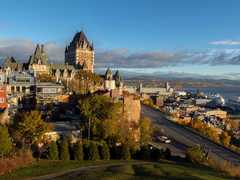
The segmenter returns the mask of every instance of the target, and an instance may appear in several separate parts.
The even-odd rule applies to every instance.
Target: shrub
[[[240,177],[240,166],[239,166],[233,164],[228,161],[221,162],[218,160],[213,158],[209,158],[208,161],[208,166],[209,166],[217,170],[217,171],[221,171],[226,173],[233,177]]]
[[[167,148],[164,153],[164,157],[167,159],[170,159],[171,157],[171,150],[168,148]]]
[[[82,143],[81,142],[77,142],[74,146],[74,150],[73,154],[74,156],[74,160],[82,161],[84,156]]]
[[[126,160],[130,160],[131,158],[130,150],[128,145],[123,145],[121,149],[121,159]]]
[[[33,162],[32,152],[28,150],[21,150],[14,156],[10,158],[2,159],[0,159],[0,175],[2,175],[6,173],[8,173],[15,169],[19,167],[22,167],[27,165]]]
[[[8,128],[4,126],[0,126],[0,157],[2,157],[8,154],[9,154],[12,149],[12,143],[9,135]]]
[[[89,146],[89,152],[88,159],[91,160],[99,160],[100,158],[99,157],[99,153],[98,148],[96,144],[97,143],[91,142]]]
[[[201,164],[205,163],[207,159],[207,155],[204,151],[203,147],[199,146],[194,146],[187,149],[186,157],[191,161],[194,163],[198,163]]]
[[[58,160],[59,156],[58,148],[56,143],[54,140],[50,145],[48,150],[48,154],[47,157],[49,160]]]
[[[140,152],[140,159],[145,160],[149,160],[151,158],[151,154],[150,150],[148,146],[142,146]]]
[[[108,145],[104,142],[100,150],[101,158],[104,160],[110,160],[110,153]]]
[[[163,150],[161,150],[154,148],[151,152],[151,158],[156,161],[160,160],[163,156]]]
[[[60,144],[60,160],[69,160],[70,159],[69,150],[69,146],[68,139],[66,138],[64,138]]]

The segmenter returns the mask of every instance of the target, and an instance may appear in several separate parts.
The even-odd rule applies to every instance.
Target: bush
[[[110,153],[108,145],[104,142],[100,150],[101,159],[106,160],[110,160]]]
[[[14,156],[10,158],[4,159],[0,159],[0,175],[2,175],[6,173],[8,173],[19,167],[22,167],[27,165],[33,162],[32,152],[28,150],[21,150]]]
[[[156,161],[160,160],[163,156],[163,150],[158,150],[160,149],[153,148],[153,150],[151,152],[151,158]]]
[[[49,160],[58,160],[59,156],[58,148],[56,143],[54,140],[50,145],[48,150],[48,154],[47,157]]]
[[[88,157],[89,160],[99,160],[100,158],[99,157],[99,153],[98,148],[96,144],[97,143],[91,142],[89,146],[89,150]]]
[[[66,138],[64,138],[60,144],[60,160],[69,160],[70,158],[69,150],[69,146],[68,139]]]
[[[151,154],[150,150],[148,146],[142,146],[140,152],[140,159],[145,160],[150,160],[151,156]]]
[[[82,161],[84,156],[82,143],[81,142],[77,142],[74,146],[74,150],[73,154],[74,156],[74,160]]]
[[[167,159],[170,159],[171,157],[171,150],[168,148],[167,148],[164,153],[164,157]]]
[[[121,159],[126,160],[130,160],[131,158],[130,150],[128,145],[123,145],[121,149]]]
[[[12,143],[9,135],[8,128],[4,126],[0,126],[0,157],[2,157],[8,154],[9,154],[12,149]]]
[[[217,171],[221,171],[226,173],[230,175],[231,176],[236,177],[240,177],[240,166],[233,165],[233,164],[228,161],[220,162],[219,161],[219,160],[213,158],[209,158],[208,161],[208,165],[213,168],[217,170]]]
[[[207,155],[204,151],[203,147],[199,146],[194,146],[187,149],[186,157],[190,160],[190,161],[194,163],[203,164],[205,163],[207,159]]]

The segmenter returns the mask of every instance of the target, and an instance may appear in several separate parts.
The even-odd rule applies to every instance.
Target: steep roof
[[[18,64],[16,60],[12,57],[7,57],[4,62],[3,67],[5,68],[9,67],[13,70],[21,70],[22,68],[22,64]]]
[[[30,55],[29,62],[30,65],[35,64],[43,64],[47,65],[48,63],[48,59],[47,55],[44,50],[44,45],[41,45],[41,48],[38,43],[37,45],[33,55],[31,57]]]
[[[82,47],[84,43],[85,44],[86,44],[87,47],[91,49],[93,49],[93,44],[90,43],[87,38],[84,32],[83,31],[79,31],[81,32],[76,33],[71,43],[72,45],[73,43],[76,47],[78,45]]]

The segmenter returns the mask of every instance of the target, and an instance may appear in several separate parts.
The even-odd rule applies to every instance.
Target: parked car
[[[167,143],[167,144],[171,143],[171,141],[168,137],[164,136],[157,136],[157,140],[158,140],[163,143]]]

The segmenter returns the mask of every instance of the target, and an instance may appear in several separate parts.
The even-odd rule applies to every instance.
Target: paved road
[[[163,132],[169,137],[187,146],[202,145],[209,150],[209,155],[216,158],[220,158],[220,160],[227,160],[235,164],[240,165],[240,154],[236,153],[235,153],[224,147],[216,144],[208,139],[197,134],[193,132],[188,129],[181,126],[167,119],[162,113],[157,110],[151,108],[144,105],[142,105],[142,114],[151,118],[154,122],[158,124]]]

